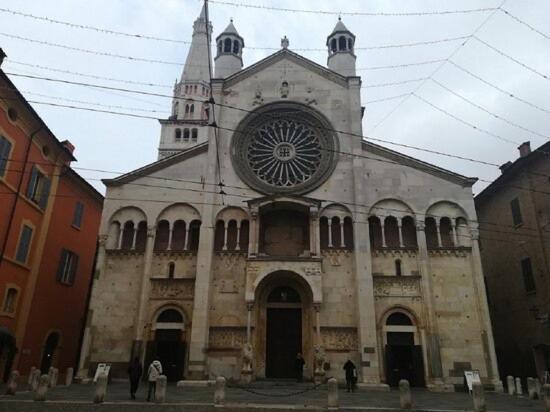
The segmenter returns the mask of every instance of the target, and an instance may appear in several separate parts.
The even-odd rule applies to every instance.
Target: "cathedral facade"
[[[361,78],[355,75],[354,34],[339,20],[327,40],[328,59],[326,68],[291,51],[285,36],[279,51],[243,69],[242,55],[245,44],[232,22],[215,40],[213,64],[207,46],[212,30],[203,11],[194,24],[193,39],[180,82],[175,85],[171,117],[162,121],[158,161],[119,177],[104,181],[107,188],[101,227],[96,271],[78,373],[83,377],[92,374],[98,363],[110,363],[113,376],[124,376],[129,361],[136,355],[146,362],[158,357],[169,380],[201,380],[221,376],[247,382],[253,379],[293,377],[296,354],[302,353],[306,362],[305,377],[319,381],[330,376],[344,379],[343,363],[350,358],[357,366],[360,383],[367,385],[394,385],[404,377],[413,385],[448,391],[463,383],[463,371],[478,370],[485,384],[500,387],[479,251],[477,221],[472,194],[475,178],[464,177],[362,139]]]

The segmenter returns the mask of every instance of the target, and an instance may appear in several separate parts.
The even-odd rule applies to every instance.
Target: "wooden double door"
[[[266,319],[266,377],[279,379],[292,378],[296,378],[296,358],[297,354],[302,352],[302,308],[267,308]]]
[[[414,338],[413,333],[403,332],[388,332],[387,337],[387,344],[385,348],[385,352],[386,382],[391,386],[396,387],[401,379],[407,379],[412,387],[425,387],[424,370],[422,348],[420,345],[414,345]]]
[[[152,361],[156,359],[160,361],[163,369],[163,373],[169,382],[177,381],[183,379],[186,350],[186,344],[182,341],[181,330],[156,330],[155,335],[155,340],[148,344],[147,356],[144,375],[147,376],[147,369]]]

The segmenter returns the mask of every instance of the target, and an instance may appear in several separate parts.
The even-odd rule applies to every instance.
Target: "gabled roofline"
[[[347,77],[342,75],[304,57],[288,49],[282,49],[247,67],[224,79],[216,79],[224,82],[223,83],[224,87],[229,87],[250,76],[260,71],[264,68],[287,57],[303,67],[308,68],[320,75],[344,87],[348,87],[348,78],[357,78],[358,76]]]
[[[108,187],[120,186],[120,185],[131,182],[141,177],[146,176],[187,159],[208,151],[208,142],[204,142],[175,154],[164,158],[113,179],[102,179],[102,182]]]
[[[403,164],[436,176],[451,182],[459,184],[466,187],[470,187],[478,181],[478,177],[467,177],[412,157],[376,144],[363,140],[362,142],[363,150],[366,150],[395,161],[400,164]]]

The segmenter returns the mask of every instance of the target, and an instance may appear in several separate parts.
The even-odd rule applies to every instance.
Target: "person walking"
[[[151,394],[153,394],[153,400],[155,400],[156,384],[157,379],[162,373],[162,366],[159,360],[154,360],[150,365],[148,369],[148,380],[149,384],[147,400],[149,402],[151,399]]]
[[[355,384],[357,376],[356,367],[352,361],[348,358],[347,362],[344,364],[343,369],[345,370],[346,384],[347,392],[354,392],[355,388]]]
[[[137,399],[135,395],[143,372],[142,366],[140,362],[138,357],[135,357],[131,363],[128,369],[128,373],[130,381],[130,389],[131,399],[133,400]]]
[[[298,353],[295,360],[295,370],[297,382],[302,382],[303,378],[303,368],[304,370],[305,361],[301,353]]]

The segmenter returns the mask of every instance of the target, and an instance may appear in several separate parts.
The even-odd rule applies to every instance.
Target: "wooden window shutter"
[[[0,136],[0,176],[4,175],[8,159],[11,149],[11,144],[8,140],[3,137]]]
[[[69,282],[71,285],[74,284],[75,279],[78,266],[78,255],[77,255],[73,253],[72,256],[72,260],[71,264]]]
[[[37,168],[33,165],[31,169],[31,172],[28,185],[26,194],[27,198],[32,199],[33,194],[37,183],[38,176],[38,172]]]
[[[43,178],[43,183],[42,190],[40,196],[39,205],[41,209],[45,210],[47,205],[50,192],[51,182],[50,178],[44,177]]]
[[[65,267],[65,263],[67,259],[67,251],[64,249],[62,249],[57,272],[56,280],[60,282],[63,280],[64,269]]]

